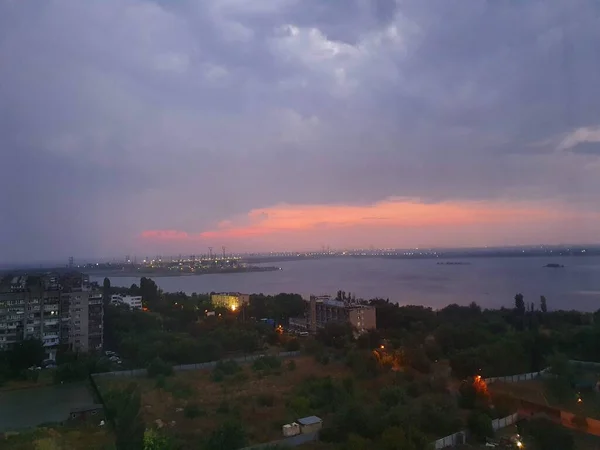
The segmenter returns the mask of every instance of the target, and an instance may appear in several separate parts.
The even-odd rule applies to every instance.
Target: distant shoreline
[[[282,269],[278,267],[269,267],[263,268],[245,270],[201,272],[197,273],[179,272],[170,273],[164,272],[156,272],[134,271],[127,272],[119,271],[109,271],[97,270],[99,271],[90,270],[84,271],[91,276],[99,277],[118,278],[139,278],[143,277],[150,278],[177,277],[190,277],[208,275],[228,275],[246,273],[257,273],[278,271]]]

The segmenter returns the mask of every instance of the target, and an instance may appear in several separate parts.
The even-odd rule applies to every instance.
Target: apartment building
[[[46,350],[46,358],[55,359],[57,348],[60,342],[60,321],[59,317],[60,301],[60,286],[56,277],[49,276],[45,277],[21,275],[23,276],[7,277],[1,280],[0,285],[0,349],[6,349],[22,339],[33,338],[41,339]]]
[[[85,351],[102,348],[103,324],[103,313],[102,296],[90,286],[89,279],[86,275],[74,274],[60,276],[52,274],[24,275],[0,278],[0,350],[5,350],[23,339],[32,338],[40,339],[46,349],[46,359],[55,359],[59,344],[67,344],[77,351]]]
[[[61,343],[66,344],[74,351],[86,352],[103,349],[103,323],[104,313],[102,292],[91,287],[88,275],[73,278],[64,279],[63,291],[61,295]]]
[[[360,333],[376,328],[376,308],[369,305],[365,305],[352,301],[343,301],[335,300],[328,296],[311,296],[307,304],[307,309],[304,317],[290,318],[289,323],[290,328],[297,331],[308,331],[314,333],[319,329],[330,323],[348,323]]]
[[[250,298],[249,294],[235,293],[223,293],[213,294],[211,297],[211,302],[213,307],[221,307],[229,309],[233,311],[239,310],[243,306],[249,304]]]
[[[135,309],[142,309],[142,296],[117,295],[112,295],[111,300],[111,305],[126,305],[130,307],[128,308]]]

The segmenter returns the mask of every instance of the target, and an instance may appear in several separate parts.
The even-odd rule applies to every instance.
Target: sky
[[[0,262],[77,258],[207,252],[208,246],[235,252],[374,247],[392,248],[577,243],[600,242],[600,5],[594,0],[477,1],[473,0],[53,0],[0,0]]]

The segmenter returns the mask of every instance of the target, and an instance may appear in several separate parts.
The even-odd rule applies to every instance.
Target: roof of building
[[[302,425],[311,425],[319,423],[323,422],[321,421],[323,420],[316,416],[307,416],[309,417],[301,418],[296,421]]]

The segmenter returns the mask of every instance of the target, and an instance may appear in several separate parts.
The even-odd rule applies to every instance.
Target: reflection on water
[[[544,258],[531,257],[527,258],[472,258],[469,265],[455,265],[437,264],[438,260],[402,260],[343,258],[285,262],[277,263],[284,270],[272,272],[174,277],[159,277],[154,279],[164,291],[202,292],[221,291],[274,294],[282,292],[296,292],[306,296],[313,294],[333,294],[339,290],[355,293],[357,297],[367,298],[380,297],[402,304],[418,304],[439,308],[451,303],[466,304],[474,301],[485,307],[513,307],[515,293],[523,293],[526,302],[539,304],[540,295],[546,295],[549,309],[576,309],[590,311],[600,310],[600,257],[562,257]],[[110,282],[117,286],[129,286],[133,283],[139,283],[139,279],[113,277]],[[542,267],[549,263],[563,264],[566,268],[556,269]],[[103,277],[91,277],[102,284]]]

